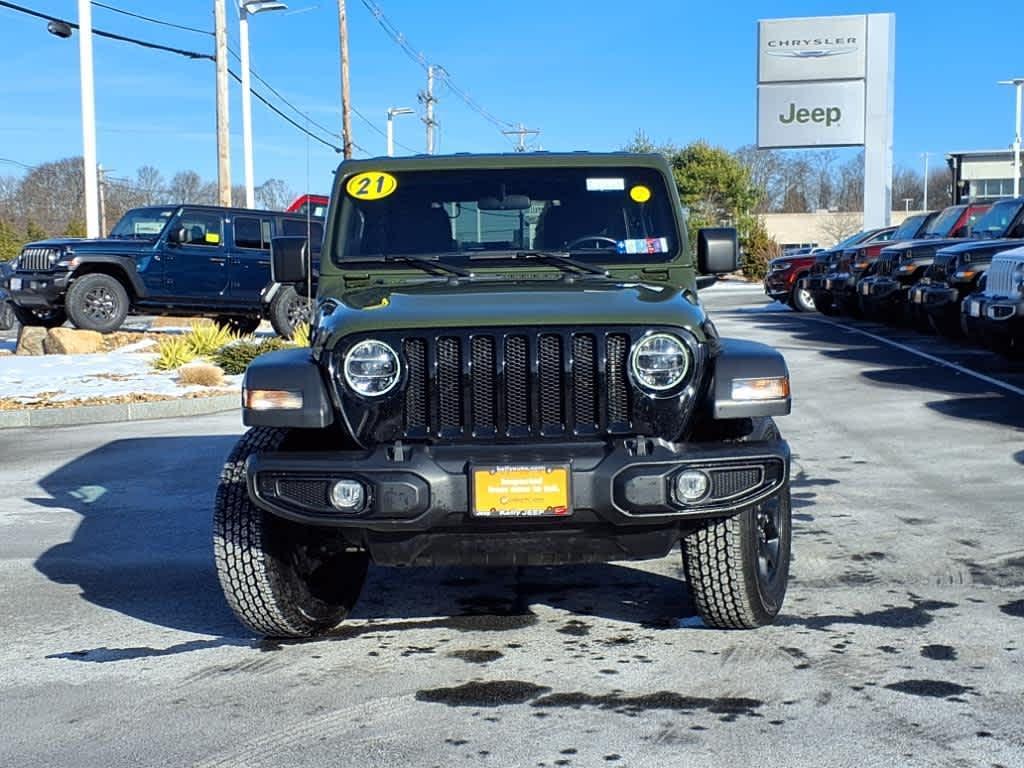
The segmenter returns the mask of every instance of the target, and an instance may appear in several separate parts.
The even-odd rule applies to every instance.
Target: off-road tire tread
[[[94,272],[75,279],[68,290],[65,299],[65,308],[68,317],[76,328],[107,333],[118,330],[126,318],[131,307],[131,299],[128,292],[118,279],[108,274],[101,272]],[[121,305],[119,314],[116,318],[116,323],[109,322],[98,325],[78,313],[78,297],[86,292],[90,285],[98,282],[109,283],[112,291],[119,294],[118,299]]]
[[[316,622],[303,615],[274,582],[279,564],[266,550],[264,513],[251,502],[246,485],[245,459],[255,453],[280,449],[287,435],[287,429],[256,427],[250,429],[238,442],[224,465],[216,497],[214,516],[214,554],[219,579],[227,601],[240,620],[255,632],[274,637],[305,637],[333,630],[344,616],[330,626]]]
[[[694,603],[700,616],[707,626],[725,629],[753,629],[770,622],[772,617],[760,616],[753,610],[744,573],[742,549],[744,545],[741,517],[749,513],[743,512],[724,519],[707,521],[702,527],[684,537],[681,542],[684,569]],[[755,420],[754,427],[750,434],[732,442],[751,442],[778,439],[780,435],[773,421],[767,418]]]
[[[287,310],[287,303],[293,295],[299,294],[293,286],[287,285],[280,288],[270,304],[267,315],[276,334],[284,339],[291,340],[295,330],[289,325]]]

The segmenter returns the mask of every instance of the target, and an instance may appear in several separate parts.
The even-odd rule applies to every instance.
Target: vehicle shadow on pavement
[[[83,598],[91,603],[160,626],[202,634],[239,636],[243,633],[223,599],[214,568],[211,537],[213,499],[221,466],[238,437],[230,435],[140,438],[113,441],[60,467],[38,482],[49,498],[27,499],[39,506],[74,510],[82,519],[70,540],[48,549],[34,562],[37,570],[53,582],[79,586]]]
[[[220,468],[237,438],[231,435],[141,438],[113,441],[60,467],[39,482],[48,497],[27,499],[38,506],[74,510],[82,519],[70,540],[47,549],[34,563],[38,571],[55,583],[76,585],[87,602],[151,624],[224,639],[186,642],[164,649],[107,649],[94,660],[120,660],[126,652],[144,655],[184,652],[218,644],[248,644],[253,639],[235,619],[224,600],[213,563],[211,511]],[[656,561],[654,566],[673,575],[660,575],[646,567],[606,564],[550,568],[437,568],[407,569],[372,567],[365,589],[352,618],[375,622],[387,620],[389,629],[400,630],[407,619],[439,618],[440,623],[461,617],[474,617],[479,629],[488,629],[488,616],[496,626],[509,625],[508,617],[533,617],[530,604],[548,604],[574,616],[590,616],[641,625],[665,626],[693,613],[686,584],[678,577],[682,563],[677,549],[664,562]],[[380,627],[357,628],[360,634]]]

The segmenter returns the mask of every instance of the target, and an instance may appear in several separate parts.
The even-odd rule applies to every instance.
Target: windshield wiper
[[[600,275],[598,276],[608,277],[608,270],[574,259],[566,252],[559,252],[532,250],[522,250],[524,251],[505,252],[494,254],[471,255],[469,260],[486,260],[491,259],[495,260],[512,259],[535,259],[549,265],[555,266],[567,273]]]
[[[416,266],[431,274],[441,274],[465,278],[473,278],[474,276],[472,272],[432,259],[410,255],[393,254],[387,254],[383,256],[384,263],[403,263]]]

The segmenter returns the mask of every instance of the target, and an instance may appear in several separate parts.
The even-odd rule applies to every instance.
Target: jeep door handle
[[[212,263],[225,264],[227,260],[226,257],[210,257],[209,261]]]

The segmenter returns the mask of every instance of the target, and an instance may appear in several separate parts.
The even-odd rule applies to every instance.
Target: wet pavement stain
[[[935,644],[922,647],[920,652],[922,657],[938,661],[955,661],[958,657],[958,653],[954,647],[946,645]]]
[[[459,659],[468,663],[481,664],[487,664],[503,657],[502,653],[496,650],[482,649],[455,650],[447,654],[450,657]]]
[[[570,620],[568,623],[556,630],[559,633],[574,636],[585,636],[590,634],[590,626],[587,624],[578,620]]]
[[[908,680],[883,686],[887,689],[907,694],[924,697],[943,698],[958,696],[974,689],[969,686],[965,686],[945,681],[925,679]]]
[[[541,708],[578,708],[590,706],[626,714],[633,714],[654,710],[668,710],[686,712],[704,710],[710,713],[734,716],[760,717],[756,710],[763,706],[763,701],[750,698],[711,698],[687,696],[667,691],[630,696],[619,693],[596,695],[579,692],[553,693],[541,697],[534,701],[531,706]]]
[[[1000,611],[1007,615],[1019,618],[1024,618],[1024,600],[1018,600],[1000,606]]]
[[[550,688],[523,681],[506,680],[504,681],[471,682],[459,686],[419,690],[415,695],[416,700],[426,702],[443,704],[453,707],[469,706],[474,707],[496,707],[506,705],[522,704],[549,692]]]

